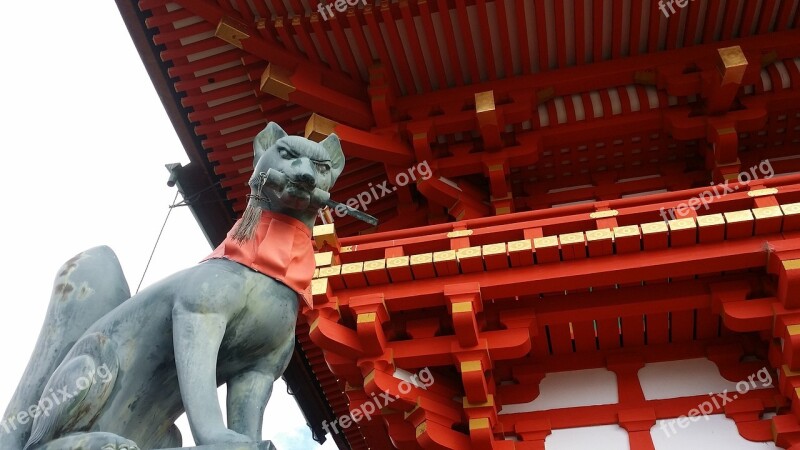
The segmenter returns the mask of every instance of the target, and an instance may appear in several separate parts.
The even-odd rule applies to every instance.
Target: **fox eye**
[[[322,174],[326,174],[330,169],[330,165],[323,163],[315,163],[316,168],[318,172]]]
[[[285,159],[290,159],[295,158],[298,156],[292,152],[288,149],[284,147],[278,147],[278,152],[281,157]]]

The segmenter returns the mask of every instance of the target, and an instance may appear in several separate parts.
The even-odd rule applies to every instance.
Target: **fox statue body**
[[[244,234],[241,220],[221,246],[206,260],[150,286],[131,297],[116,256],[106,247],[93,248],[67,261],[58,274],[43,330],[24,376],[0,424],[0,447],[4,450],[126,450],[180,447],[183,441],[174,422],[185,410],[195,441],[200,445],[260,442],[264,410],[270,396],[274,380],[282,374],[291,359],[299,303],[314,271],[309,233],[318,212],[311,195],[316,188],[328,192],[345,165],[338,138],[334,134],[319,143],[289,135],[272,122],[254,139],[254,167],[248,211],[257,219]],[[290,181],[281,189],[269,189],[261,179],[268,169],[278,170]],[[217,386],[227,384],[227,426],[217,396]],[[264,264],[247,264],[254,258]]]

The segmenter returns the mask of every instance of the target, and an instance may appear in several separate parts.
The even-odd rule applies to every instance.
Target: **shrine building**
[[[252,168],[252,138],[272,120],[291,133],[318,141],[335,132],[348,161],[330,197],[378,218],[377,227],[339,211],[323,211],[314,232],[317,270],[313,282],[313,307],[301,310],[294,356],[284,376],[316,440],[333,439],[340,449],[542,450],[595,448],[646,450],[715,448],[800,450],[800,0],[273,0],[116,0],[122,15],[191,163],[170,170],[212,246],[218,244],[244,210]]]

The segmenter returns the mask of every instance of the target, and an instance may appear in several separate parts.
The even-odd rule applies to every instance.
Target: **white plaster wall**
[[[638,375],[646,400],[682,397],[722,392],[727,388],[728,392],[737,393],[737,383],[726,380],[721,375],[716,365],[711,361],[705,358],[692,359],[653,363],[647,364],[639,371]],[[748,389],[762,389],[772,385],[768,383],[763,383],[755,377],[752,384],[748,382]]]
[[[540,385],[540,396],[528,403],[505,405],[499,414],[506,414],[574,407],[618,403],[618,396],[616,375],[604,368],[548,373]],[[638,375],[645,397],[649,400],[682,397],[727,391],[733,394],[737,393],[737,383],[726,380],[721,376],[715,364],[706,358],[693,359],[646,364]],[[737,450],[767,450],[780,449],[772,443],[759,443],[749,442],[740,436],[734,422],[723,415],[704,416],[682,428],[673,419],[659,420],[650,431],[656,450],[699,450],[714,449]],[[617,424],[556,430],[545,440],[545,449],[550,450],[630,450],[628,433]],[[762,373],[762,379],[754,378],[752,384],[748,383],[748,389],[763,389],[772,385]]]
[[[573,371],[548,373],[540,384],[540,395],[531,402],[525,403],[504,405],[500,414],[507,414],[581,406],[609,404],[614,404],[618,402],[618,396],[616,374],[603,368]]]
[[[628,450],[630,449],[627,431],[617,425],[605,425],[601,426],[583,427],[559,430],[555,430],[545,439],[545,450]]]
[[[675,422],[671,427],[669,423],[675,419],[659,420],[650,431],[656,450],[696,450],[714,449],[737,450],[766,450],[781,449],[771,442],[763,443],[756,443],[745,440],[739,434],[734,421],[722,415],[709,415],[711,416],[700,417],[698,421],[688,423],[685,428],[681,428]]]

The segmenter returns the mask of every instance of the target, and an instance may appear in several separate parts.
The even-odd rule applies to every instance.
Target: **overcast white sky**
[[[0,314],[0,345],[3,361],[0,377],[0,412],[4,411],[20,379],[34,346],[48,304],[53,278],[59,265],[82,250],[107,243],[117,253],[132,291],[136,288],[175,191],[165,185],[168,175],[164,163],[189,161],[161,105],[113,1],[92,2],[91,9],[68,2],[50,0],[43,2],[11,2],[4,5],[4,24],[0,29],[3,69],[0,73],[0,122],[2,149],[0,192],[2,196],[3,255],[0,261],[0,280],[3,290],[3,308]],[[143,285],[147,285],[202,259],[211,249],[187,208],[174,209]],[[264,437],[273,440],[279,450],[323,448],[336,449],[331,438],[323,447],[316,446],[293,399],[287,395],[283,381],[278,381],[266,414]],[[185,420],[180,421],[186,447],[193,443]]]

